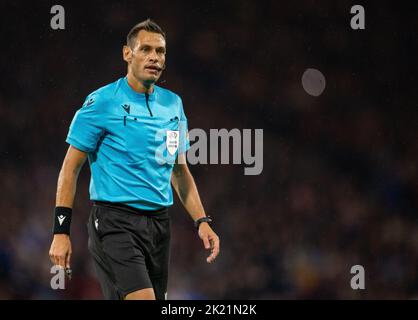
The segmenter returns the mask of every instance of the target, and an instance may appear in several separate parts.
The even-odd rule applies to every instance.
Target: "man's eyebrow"
[[[165,51],[166,47],[164,46],[153,46],[149,44],[142,44],[138,47],[142,48],[147,47],[159,49],[164,49]]]
[[[165,46],[159,46],[161,45],[156,46],[152,46],[154,45],[147,43],[143,43],[139,46],[141,47],[145,47],[160,48],[165,48]]]

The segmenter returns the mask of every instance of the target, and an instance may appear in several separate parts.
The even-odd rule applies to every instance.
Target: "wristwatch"
[[[207,222],[208,224],[212,224],[211,223],[213,220],[211,216],[207,216],[200,218],[194,222],[194,224],[197,230],[198,230],[201,223],[203,222]]]

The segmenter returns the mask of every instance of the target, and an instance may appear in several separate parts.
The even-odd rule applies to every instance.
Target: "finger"
[[[58,256],[54,253],[51,252],[50,255],[50,259],[53,265],[58,265],[59,263]]]
[[[66,257],[65,266],[66,268],[70,268],[71,257],[72,253],[70,252],[69,252]]]
[[[54,266],[55,264],[55,258],[51,251],[49,253],[50,261],[51,261]]]
[[[203,236],[202,241],[203,239],[205,249],[210,249],[209,237],[206,235],[207,236]]]
[[[66,263],[65,259],[66,260],[64,255],[60,255],[58,258],[58,265],[59,265],[64,268],[65,268],[65,261]]]
[[[213,251],[215,244],[215,239],[214,238],[210,238],[210,246]]]
[[[217,238],[213,238],[215,239],[211,240],[212,248],[210,256],[207,258],[207,262],[210,263],[214,261],[218,255],[219,253],[219,239]]]

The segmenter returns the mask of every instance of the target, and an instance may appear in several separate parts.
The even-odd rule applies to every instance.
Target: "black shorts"
[[[122,205],[107,203],[95,202],[88,223],[88,230],[89,236],[88,247],[94,259],[94,264],[102,289],[105,299],[124,299],[126,295],[135,291],[146,288],[153,288],[157,300],[166,300],[170,246],[170,220],[167,208],[154,211],[144,211]]]

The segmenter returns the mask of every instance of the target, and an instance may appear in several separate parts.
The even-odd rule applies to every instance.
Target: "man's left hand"
[[[209,225],[208,223],[204,222],[199,225],[199,229],[198,233],[204,244],[205,249],[211,250],[211,254],[207,257],[206,261],[209,263],[212,263],[218,255],[220,250],[220,242],[219,238]]]

